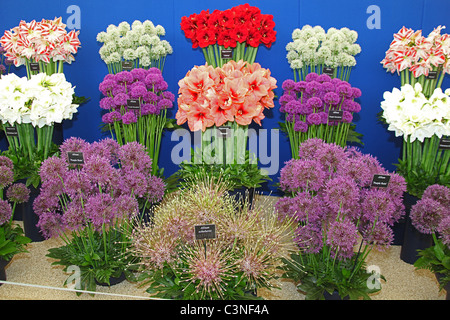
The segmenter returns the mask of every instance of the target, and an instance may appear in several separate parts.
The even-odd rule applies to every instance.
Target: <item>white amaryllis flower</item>
[[[425,138],[429,138],[436,134],[439,138],[445,135],[450,135],[450,90],[443,93],[440,87],[436,89],[430,98],[426,98],[422,91],[422,86],[417,82],[414,87],[409,84],[404,85],[400,89],[395,88],[390,92],[385,92],[383,96],[384,100],[380,103],[383,110],[383,117],[389,125],[388,130],[395,132],[396,136],[403,136],[406,141],[409,137],[411,142],[417,140],[423,142]]]
[[[20,78],[16,76],[6,76],[0,79],[0,118],[3,123],[15,124],[30,123],[36,127],[42,127],[46,125],[52,125],[55,123],[60,123],[65,119],[72,119],[73,114],[77,112],[78,105],[72,103],[74,91],[74,87],[68,82],[63,73],[57,73],[49,76],[44,73],[40,73],[32,76],[28,81],[26,77]]]

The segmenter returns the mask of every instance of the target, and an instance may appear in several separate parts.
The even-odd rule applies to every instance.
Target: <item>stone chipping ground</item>
[[[52,266],[53,259],[46,257],[49,248],[58,247],[64,244],[61,239],[51,239],[40,242],[33,242],[28,245],[28,253],[17,254],[6,268],[7,280],[16,284],[4,284],[0,286],[0,300],[125,300],[130,299],[135,300],[152,299],[145,291],[145,287],[141,287],[137,284],[126,281],[110,287],[97,286],[97,293],[93,296],[84,293],[78,296],[73,292],[66,290],[57,290],[52,288],[68,288],[63,285],[68,275],[62,271],[63,266]],[[439,292],[439,285],[433,273],[427,270],[415,270],[413,265],[403,262],[400,258],[401,246],[392,246],[385,252],[372,251],[368,256],[367,265],[374,265],[386,279],[386,282],[382,281],[382,288],[380,292],[371,296],[371,300],[445,300],[446,291]],[[273,284],[280,289],[264,290],[259,290],[258,295],[269,300],[304,300],[304,295],[298,292],[294,283],[287,279],[277,279]]]

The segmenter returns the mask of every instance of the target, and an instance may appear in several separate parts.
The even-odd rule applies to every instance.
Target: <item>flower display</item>
[[[440,88],[443,80],[446,73],[450,73],[450,38],[448,34],[440,34],[446,26],[438,26],[431,32],[426,37],[422,34],[422,30],[414,30],[403,26],[394,36],[389,48],[386,52],[385,58],[381,62],[386,71],[392,73],[396,73],[401,76],[401,86],[408,84],[414,86],[417,82],[421,84],[424,93],[426,97],[430,97],[436,88]]]
[[[254,121],[260,125],[264,115],[264,110],[274,107],[273,99],[274,95],[273,89],[277,87],[275,78],[271,77],[270,70],[261,67],[258,63],[250,64],[242,60],[238,62],[229,61],[220,68],[214,68],[210,65],[196,66],[188,72],[184,78],[179,81],[178,111],[176,115],[177,123],[180,125],[187,122],[191,131],[205,130],[210,127],[216,126],[218,127],[230,122],[234,122],[245,127]]]
[[[428,269],[443,276],[439,277],[440,289],[444,288],[450,280],[450,187],[434,184],[426,188],[421,199],[411,208],[410,216],[412,225],[420,232],[426,234],[431,234],[433,239],[433,246],[419,251],[419,258],[413,265],[418,269]]]
[[[384,250],[390,246],[393,240],[392,225],[404,215],[403,194],[406,190],[405,179],[396,173],[387,171],[374,156],[365,154],[353,147],[341,147],[335,144],[326,143],[320,139],[314,137],[300,144],[299,159],[291,159],[280,171],[280,188],[287,194],[276,203],[276,209],[281,219],[292,218],[296,221],[296,242],[300,252],[292,256],[290,276],[301,281],[299,288],[307,293],[307,298],[320,298],[325,290],[338,290],[341,297],[348,295],[352,298],[357,298],[361,295],[367,298],[369,292],[363,277],[371,276],[363,268],[365,259],[372,249]],[[389,178],[389,183],[382,186],[374,185],[374,178],[379,175]],[[324,279],[319,283],[315,283],[314,279]],[[359,243],[359,251],[354,250]]]
[[[67,33],[66,26],[60,17],[52,20],[46,19],[39,21],[33,20],[30,22],[20,21],[19,25],[10,30],[6,30],[0,39],[0,43],[6,51],[5,56],[14,63],[15,66],[26,65],[27,73],[28,77],[38,72],[31,68],[30,63],[38,63],[40,72],[44,72],[50,74],[63,71],[63,63],[71,63],[75,60],[74,56],[77,52],[81,44],[78,37],[79,31],[72,30]]]
[[[157,68],[153,67],[148,69],[137,68],[130,71],[122,71],[114,75],[109,73],[99,85],[99,90],[104,96],[100,101],[100,108],[107,112],[102,115],[102,120],[108,127],[113,137],[122,145],[132,141],[137,141],[146,147],[153,162],[153,175],[158,171],[158,166],[159,152],[163,130],[167,121],[167,110],[173,107],[173,103],[175,99],[174,94],[167,90],[168,86],[167,82],[163,79],[162,72]]]
[[[214,10],[211,14],[208,10],[181,17],[181,29],[185,35],[192,43],[193,48],[201,48],[208,65],[215,67],[221,67],[231,59],[235,61],[244,60],[250,63],[254,63],[259,45],[263,45],[270,48],[273,43],[276,39],[275,23],[271,14],[262,14],[260,9],[256,7],[245,4],[236,6],[226,10]],[[223,50],[229,49],[233,50],[230,56],[224,56]]]
[[[29,238],[24,236],[24,232],[21,226],[14,221],[14,214],[17,204],[28,202],[30,191],[23,183],[14,183],[14,164],[7,156],[0,156],[0,259],[6,261],[10,261],[16,253],[26,252],[26,244],[32,241]]]
[[[421,84],[417,82],[414,86],[405,83],[400,89],[395,88],[390,92],[385,92],[381,103],[382,117],[388,125],[388,130],[394,131],[396,136],[403,136],[403,142],[402,153],[397,166],[398,172],[406,178],[408,183],[408,192],[419,197],[428,186],[437,183],[447,186],[450,180],[450,150],[441,147],[441,139],[450,135],[450,116],[448,111],[450,107],[449,90],[442,92],[442,88],[436,88],[430,98],[425,95]]]
[[[2,75],[7,74],[10,72],[11,65],[14,63],[5,56],[6,51],[0,44],[0,77],[1,79]]]
[[[148,287],[147,292],[161,298],[178,299],[228,299],[253,298],[252,293],[260,288],[272,288],[270,280],[274,278],[277,269],[281,264],[280,257],[286,257],[293,246],[290,221],[280,223],[276,215],[268,213],[261,207],[250,209],[248,204],[240,208],[237,203],[227,192],[227,183],[223,180],[218,182],[202,176],[198,176],[186,184],[179,194],[169,199],[156,208],[154,219],[151,224],[137,225],[132,232],[132,248],[129,253],[138,257],[138,269],[142,274]],[[201,240],[194,234],[195,226],[215,224],[215,237]]]
[[[280,112],[285,113],[285,122],[283,128],[288,134],[290,141],[292,157],[298,158],[298,152],[299,144],[310,138],[319,138],[327,142],[345,146],[349,137],[349,133],[353,130],[352,123],[354,114],[360,112],[361,108],[360,104],[354,100],[361,96],[361,90],[352,86],[347,82],[336,78],[332,78],[325,74],[309,73],[304,80],[296,82],[290,79],[284,81],[282,85],[283,90],[283,94],[280,98]],[[335,110],[343,113],[334,118],[332,114]]]
[[[127,21],[120,22],[117,26],[112,24],[108,26],[106,30],[97,34],[97,41],[103,44],[99,51],[101,59],[107,64],[109,73],[115,74],[124,70],[122,66],[123,61],[132,63],[131,68],[142,68],[146,69],[155,67],[163,71],[167,55],[172,54],[173,48],[167,40],[160,40],[165,34],[164,26],[158,25],[155,26],[153,22],[149,20],[142,21],[136,20],[130,25]]]
[[[95,281],[109,284],[111,279],[119,276],[123,273],[128,274],[127,268],[130,261],[124,257],[127,247],[127,238],[124,230],[129,228],[133,219],[141,219],[150,203],[161,201],[165,191],[165,186],[161,179],[151,175],[152,160],[147,153],[144,146],[134,141],[122,146],[110,138],[91,143],[79,138],[72,137],[64,141],[60,148],[61,155],[48,158],[42,164],[40,171],[42,184],[39,194],[33,204],[33,208],[39,219],[37,225],[45,238],[61,237],[64,241],[65,246],[50,249],[47,256],[56,259],[55,264],[60,264],[66,267],[77,265],[81,270],[80,289],[95,291]]]
[[[289,64],[294,73],[294,81],[304,80],[308,73],[327,73],[333,77],[337,77],[348,82],[352,69],[356,64],[355,56],[361,52],[361,46],[356,43],[358,36],[357,32],[346,27],[339,29],[332,27],[326,31],[320,26],[315,26],[305,25],[301,28],[294,29],[292,33],[292,42],[289,42],[286,46],[287,53],[286,57]]]

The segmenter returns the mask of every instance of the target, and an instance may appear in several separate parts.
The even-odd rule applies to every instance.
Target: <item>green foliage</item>
[[[414,264],[416,269],[427,269],[441,276],[439,279],[440,289],[444,288],[450,280],[450,251],[449,247],[444,244],[441,239],[437,239],[436,235],[433,233],[434,245],[423,250],[418,250],[419,257]]]
[[[80,267],[80,286],[78,289],[90,291],[95,291],[96,287],[96,282],[110,284],[110,279],[120,277],[124,272],[128,279],[132,279],[131,270],[127,267],[132,261],[132,257],[125,255],[126,249],[128,246],[125,241],[123,233],[115,229],[111,229],[104,233],[87,229],[77,232],[73,231],[70,241],[66,241],[66,245],[58,248],[50,248],[46,256],[58,260],[51,264],[65,266],[64,271],[67,271],[68,267],[74,265]]]
[[[30,243],[32,240],[24,236],[23,229],[18,225],[13,225],[9,223],[4,223],[0,228],[0,257],[7,261],[11,260],[15,254],[23,252],[27,252],[26,248],[26,244]]]
[[[335,264],[331,261],[322,258],[324,253],[320,252],[312,257],[310,253],[308,258],[300,253],[292,254],[289,259],[282,259],[285,264],[283,277],[292,279],[298,283],[297,288],[301,291],[306,293],[305,300],[323,300],[325,291],[331,294],[336,290],[342,298],[348,296],[352,300],[356,300],[362,298],[365,300],[371,300],[369,295],[380,290],[377,286],[368,286],[370,276],[376,278],[374,272],[367,272],[363,262],[358,269],[356,266],[357,261],[355,257],[351,259],[341,261]],[[383,276],[379,275],[380,279],[385,280]],[[307,259],[308,263],[304,263]],[[329,266],[333,263],[333,267]]]

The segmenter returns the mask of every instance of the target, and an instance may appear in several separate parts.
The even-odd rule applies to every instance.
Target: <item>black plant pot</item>
[[[6,269],[5,269],[9,262],[10,261],[5,260],[2,258],[0,258],[0,281],[5,281],[7,280],[6,273]],[[2,284],[3,283],[0,283],[0,287]]]
[[[245,208],[243,207],[247,204],[249,209],[253,208],[254,202],[255,192],[255,188],[240,187],[233,190],[229,191],[229,195],[235,199],[239,204],[240,209]]]
[[[450,282],[448,282],[443,288],[446,292],[446,300],[450,300]],[[444,275],[440,273],[435,273],[436,278],[439,283],[440,281],[440,279],[445,276]]]
[[[348,300],[350,299],[348,295],[344,297],[341,297],[339,294],[337,290],[334,290],[332,294],[325,290],[323,294],[325,300]]]
[[[407,263],[412,264],[419,258],[418,250],[423,250],[429,247],[433,244],[432,236],[428,234],[424,234],[418,231],[412,224],[410,216],[411,207],[420,199],[408,194],[410,198],[408,204],[410,208],[405,208],[405,224],[403,242],[401,249],[400,256],[401,260]]]
[[[30,188],[30,197],[28,202],[23,204],[22,216],[23,226],[25,235],[33,241],[31,242],[39,242],[45,240],[45,239],[37,226],[39,219],[33,208],[33,203],[36,198],[39,194],[40,190],[40,185],[36,188],[32,185],[28,188]]]
[[[123,273],[118,277],[110,277],[109,282],[110,282],[109,284],[107,283],[97,282],[99,281],[95,280],[96,284],[100,286],[111,286],[116,285],[122,282],[126,279],[125,273],[121,272]]]
[[[407,217],[409,217],[409,215],[411,208],[419,199],[418,197],[412,195],[407,192],[405,192],[403,196],[403,204],[405,208],[405,213],[404,217],[403,217],[392,226],[392,229],[394,234],[394,238],[393,245],[403,245],[404,238],[405,234],[405,229]]]

